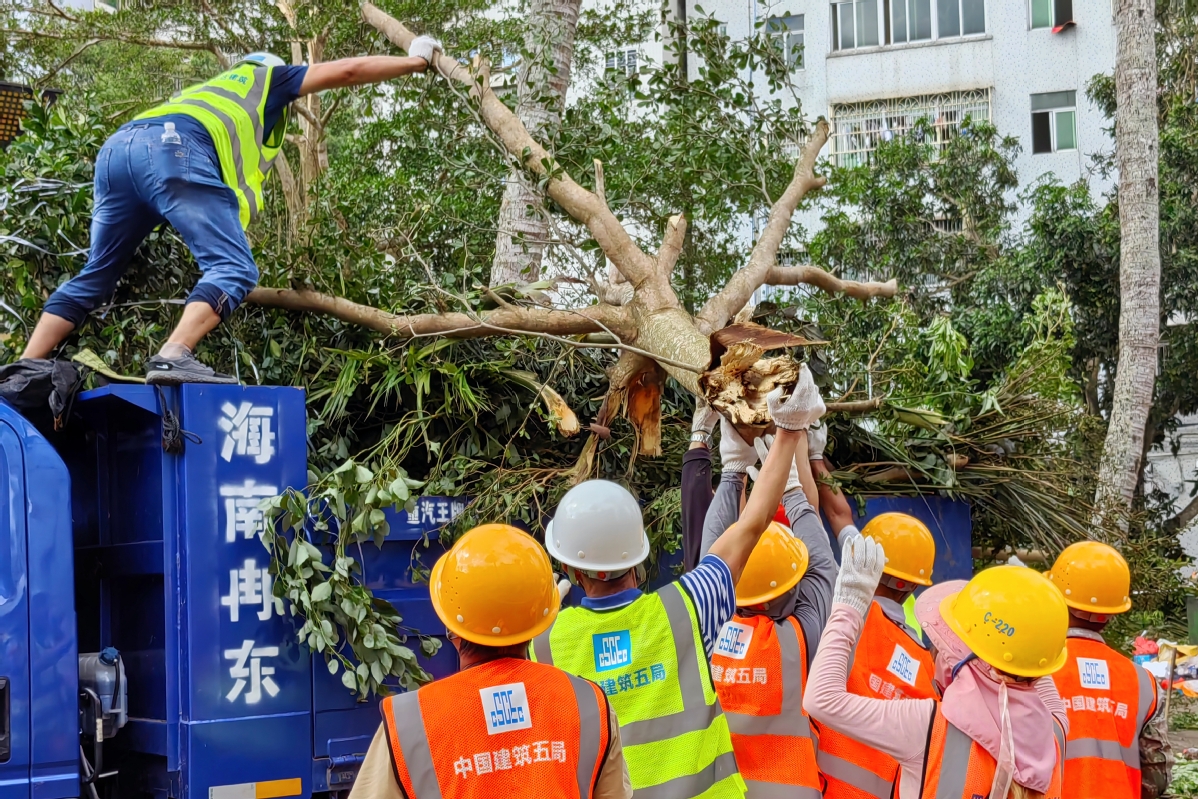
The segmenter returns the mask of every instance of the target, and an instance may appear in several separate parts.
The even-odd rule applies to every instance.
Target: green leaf
[[[311,601],[314,603],[327,601],[332,593],[332,584],[325,582],[316,586],[311,592]]]
[[[357,687],[357,680],[354,671],[347,670],[342,673],[341,681],[344,687],[345,687],[351,691],[355,691]]]
[[[335,676],[338,672],[340,667],[340,661],[335,658],[328,660],[327,666],[330,674]]]

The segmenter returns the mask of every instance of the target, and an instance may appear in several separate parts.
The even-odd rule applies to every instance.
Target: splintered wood
[[[712,335],[713,349],[723,349],[718,366],[701,375],[699,383],[710,405],[735,424],[762,427],[771,423],[765,396],[780,385],[788,393],[798,381],[799,364],[790,357],[762,358],[768,350],[821,343],[773,330],[751,323],[739,323],[724,328]]]

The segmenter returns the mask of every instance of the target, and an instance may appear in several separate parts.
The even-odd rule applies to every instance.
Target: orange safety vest
[[[997,764],[996,760],[978,743],[946,720],[938,703],[931,723],[927,749],[925,753],[920,799],[984,799],[989,796]],[[1065,733],[1054,718],[1053,729],[1057,756],[1048,791],[1044,795],[1045,799],[1062,799],[1062,762],[1065,745]]]
[[[564,797],[590,799],[610,741],[608,703],[597,685],[547,665],[517,659],[505,658],[475,666],[411,692],[403,693],[381,701],[392,757],[402,788],[408,799],[468,799]]]
[[[1099,796],[1109,799],[1139,799],[1141,792],[1139,735],[1156,710],[1158,700],[1156,682],[1149,673],[1086,631],[1070,630],[1067,646],[1069,656],[1064,667],[1052,676],[1068,711],[1069,729],[1064,773],[1066,799],[1088,799]]]
[[[877,601],[870,605],[855,651],[846,687],[849,694],[882,699],[916,698],[940,698],[933,680],[933,660],[929,652],[915,641],[899,624],[887,617]],[[818,765],[827,783],[825,794],[826,799],[890,799],[898,777],[899,765],[895,759],[824,724],[819,726]]]
[[[713,683],[728,722],[737,765],[748,786],[747,799],[784,796],[794,799],[820,799],[822,786],[816,761],[816,741],[807,715],[801,707],[807,676],[807,655],[804,635],[796,619],[790,618],[775,622],[764,616],[744,617],[737,615],[721,629],[711,661]]]

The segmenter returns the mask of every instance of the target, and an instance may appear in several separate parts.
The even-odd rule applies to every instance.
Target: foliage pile
[[[1043,182],[1021,198],[1028,222],[1017,227],[1012,162],[1019,144],[986,125],[972,123],[942,146],[925,130],[883,145],[858,168],[822,166],[829,186],[803,207],[823,220],[818,231],[793,225],[783,248],[845,278],[898,278],[902,296],[869,303],[801,291],[780,292],[756,308],[757,321],[830,341],[805,353],[829,401],[887,399],[886,407],[867,418],[832,418],[833,477],[855,496],[936,492],[973,501],[975,542],[989,549],[1040,547],[1050,551],[1086,533],[1093,468],[1115,362],[1118,256],[1117,204],[1096,202],[1086,187]],[[390,675],[407,684],[422,677],[394,610],[373,601],[357,580],[356,545],[385,532],[376,511],[404,502],[418,480],[426,492],[475,498],[456,527],[501,519],[522,522],[536,532],[578,471],[587,437],[562,434],[562,407],[545,401],[547,385],[586,427],[598,411],[616,352],[533,337],[397,342],[327,317],[246,306],[201,345],[202,359],[251,383],[302,385],[308,392],[314,505],[292,493],[271,502],[271,513],[294,537],[268,534],[281,598],[302,618],[301,635],[355,691],[370,692]],[[285,153],[301,165],[319,137],[328,166],[308,176],[298,214],[273,183],[264,220],[251,231],[264,285],[309,287],[396,313],[478,310],[495,300],[487,281],[506,161],[447,82],[414,78],[383,87],[330,93],[322,131],[294,131]],[[609,15],[584,15],[575,73],[592,87],[571,103],[550,150],[574,175],[589,175],[593,158],[605,162],[608,204],[646,241],[658,242],[670,216],[682,210],[691,221],[672,286],[688,310],[700,305],[743,259],[743,220],[766,210],[790,177],[785,149],[807,131],[799,110],[759,99],[743,78],[749,64],[781,95],[789,84],[786,62],[764,35],[733,43],[713,17],[692,20],[688,44],[704,65],[700,81],[686,81],[669,66],[630,76],[597,70],[604,49],[616,42],[646,39],[653,15],[636,4],[619,4]],[[187,4],[64,19],[45,17],[58,39],[13,38],[0,49],[0,68],[13,77],[46,78],[79,44],[97,39],[51,75],[67,92],[52,114],[35,109],[21,138],[0,156],[0,360],[15,357],[49,292],[84,264],[94,157],[105,136],[154,95],[169,94],[174,77],[211,74],[218,53],[289,47],[326,31],[324,57],[387,51],[380,37],[364,31],[355,7],[301,6],[297,30],[273,7],[248,13],[239,0],[199,4],[255,28],[231,33]],[[1198,314],[1198,141],[1191,52],[1195,45],[1174,29],[1162,78],[1162,224],[1166,313],[1187,320]],[[94,349],[119,371],[138,372],[166,333],[198,272],[176,234],[158,229],[139,250],[111,305],[93,315],[69,346]],[[662,457],[639,457],[635,431],[621,418],[599,439],[588,475],[621,480],[644,501],[655,552],[677,546],[678,466],[687,443],[693,400],[670,381],[663,393]],[[1142,609],[1180,619],[1182,588],[1170,575],[1178,552],[1162,498],[1148,496],[1125,543]],[[521,53],[520,21],[488,14],[488,2],[390,3],[386,10],[442,37],[454,52]],[[1168,326],[1151,439],[1167,445],[1177,414],[1198,412],[1198,339],[1193,324]],[[551,206],[557,261],[601,266],[595,242]],[[205,46],[182,50],[130,46],[111,37],[141,37],[167,24]],[[29,23],[8,4],[0,7],[5,24]],[[537,297],[508,292],[509,302],[535,304]]]

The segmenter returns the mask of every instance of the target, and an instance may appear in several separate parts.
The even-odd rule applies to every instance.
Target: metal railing
[[[926,119],[931,123],[935,144],[939,150],[958,134],[966,118],[990,122],[992,118],[992,90],[985,88],[950,93],[889,99],[847,104],[833,104],[831,108],[832,140],[832,154],[837,166],[855,166],[866,162],[868,155],[884,141],[909,133],[919,120]]]

